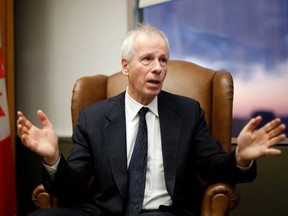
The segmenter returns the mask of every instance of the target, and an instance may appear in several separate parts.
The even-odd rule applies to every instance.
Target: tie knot
[[[142,107],[139,111],[140,118],[141,117],[145,117],[146,113],[148,112],[149,108],[145,107]]]

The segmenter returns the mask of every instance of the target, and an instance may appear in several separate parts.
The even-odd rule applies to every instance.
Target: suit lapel
[[[163,158],[165,178],[167,190],[168,190],[169,194],[173,197],[175,183],[176,173],[176,165],[177,165],[176,161],[178,161],[177,154],[179,146],[180,138],[180,131],[181,121],[180,117],[176,114],[176,107],[169,99],[165,93],[161,92],[158,97],[159,116],[160,120],[161,137],[162,143]]]
[[[104,135],[108,151],[108,155],[112,172],[116,183],[119,190],[123,197],[124,197],[126,193],[127,183],[127,163],[126,140],[126,135],[125,112],[125,92],[112,99],[107,107],[106,116],[107,121],[104,130]]]

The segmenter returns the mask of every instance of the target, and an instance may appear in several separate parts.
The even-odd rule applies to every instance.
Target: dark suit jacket
[[[67,203],[91,203],[99,215],[121,215],[125,203],[127,186],[127,166],[125,112],[125,92],[102,102],[96,103],[82,110],[79,115],[77,126],[73,134],[73,149],[71,155],[66,162],[62,157],[53,181],[49,179],[44,171],[44,185],[46,189]],[[256,176],[255,162],[249,171],[243,172],[236,167],[235,158],[235,152],[225,153],[217,142],[211,136],[204,119],[204,113],[197,101],[184,97],[175,95],[162,91],[158,96],[158,104],[160,123],[166,188],[173,200],[172,209],[180,209],[190,212],[199,210],[203,188],[199,182],[199,174],[203,179],[213,182],[219,181],[234,184],[241,182],[252,181]],[[95,176],[89,190],[86,189],[91,176]]]

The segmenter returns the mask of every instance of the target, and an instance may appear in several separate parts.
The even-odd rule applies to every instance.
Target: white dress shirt
[[[157,97],[148,105],[144,107],[150,108],[146,115],[147,128],[148,134],[148,156],[147,163],[146,182],[144,198],[143,205],[143,209],[157,209],[161,205],[172,205],[172,200],[166,188],[164,176],[164,170],[162,152],[161,137],[159,116],[158,111],[158,98]],[[132,155],[137,134],[138,130],[139,120],[139,116],[138,112],[143,106],[128,95],[128,89],[125,96],[125,104],[126,126],[127,148],[127,168],[128,168]]]

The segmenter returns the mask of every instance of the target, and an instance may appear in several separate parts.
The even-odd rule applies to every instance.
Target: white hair
[[[121,51],[122,59],[126,59],[129,63],[133,57],[135,53],[135,45],[136,39],[139,34],[146,33],[150,33],[152,32],[157,34],[161,36],[164,40],[167,46],[168,52],[168,56],[170,52],[168,39],[164,33],[160,30],[148,24],[140,24],[137,28],[128,32],[124,38],[122,44]]]

